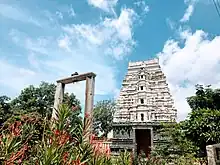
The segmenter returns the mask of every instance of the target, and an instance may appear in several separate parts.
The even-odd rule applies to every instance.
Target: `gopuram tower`
[[[116,154],[123,150],[133,151],[133,152],[138,154],[142,151],[148,156],[152,148],[157,142],[158,136],[157,138],[156,131],[159,126],[161,122],[175,122],[177,117],[177,111],[174,107],[174,102],[171,95],[166,81],[166,77],[162,71],[158,59],[152,59],[152,60],[137,62],[129,62],[128,66],[128,70],[126,75],[123,81],[122,86],[119,97],[117,101],[117,107],[116,111],[114,115],[113,126],[113,136],[111,148],[111,153]]]

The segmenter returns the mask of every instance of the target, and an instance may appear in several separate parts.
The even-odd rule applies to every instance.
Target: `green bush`
[[[132,153],[126,151],[120,153],[120,155],[116,157],[111,157],[108,151],[101,151],[98,147],[93,145],[93,136],[90,134],[91,122],[90,116],[87,114],[83,122],[78,115],[79,114],[75,108],[72,108],[67,105],[62,104],[57,112],[57,120],[49,120],[47,117],[43,118],[39,113],[31,113],[13,117],[8,120],[1,129],[0,146],[0,164],[10,165],[17,164],[27,165],[25,164],[50,165],[122,165],[165,165],[171,161],[167,159],[163,159],[157,155],[152,155],[149,159],[142,155],[134,157]],[[182,156],[172,161],[172,162],[179,165],[191,165],[195,160],[191,157]]]

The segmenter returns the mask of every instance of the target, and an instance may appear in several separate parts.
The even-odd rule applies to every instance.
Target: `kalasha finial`
[[[78,72],[76,72],[74,73],[70,75],[73,76],[79,75]]]

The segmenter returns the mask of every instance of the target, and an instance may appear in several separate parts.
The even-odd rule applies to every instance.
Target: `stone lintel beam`
[[[85,73],[83,74],[77,75],[62,79],[58,80],[57,79],[57,83],[67,84],[81,81],[85,80],[89,77],[96,77],[96,74],[92,72],[87,72],[89,73]]]

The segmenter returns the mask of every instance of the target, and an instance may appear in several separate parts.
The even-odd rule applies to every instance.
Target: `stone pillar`
[[[132,129],[132,136],[134,148],[133,149],[133,153],[136,157],[137,155],[137,148],[136,135],[136,130],[133,126]]]
[[[150,148],[151,146],[151,152],[154,146],[153,142],[154,138],[154,134],[153,127],[150,128],[150,133],[151,143]]]
[[[86,121],[90,122],[89,123],[88,128],[89,132],[92,132],[92,119],[93,115],[92,111],[93,111],[94,91],[95,77],[87,77],[86,80],[86,85],[85,100],[85,112],[84,117],[85,117],[87,118],[83,120]],[[87,138],[88,140],[89,138],[89,134]]]
[[[220,165],[220,144],[213,144],[215,145],[210,145],[206,146],[207,157],[208,161],[208,165]]]
[[[94,90],[95,78],[93,77],[87,77],[86,80],[86,85],[85,100],[85,115],[89,115],[92,116],[93,107],[94,105],[93,106],[94,96]]]
[[[53,108],[52,117],[53,119],[57,119],[57,115],[56,112],[58,109],[60,104],[62,103],[64,95],[65,84],[61,83],[57,83],[57,85],[55,95],[54,107]]]

